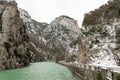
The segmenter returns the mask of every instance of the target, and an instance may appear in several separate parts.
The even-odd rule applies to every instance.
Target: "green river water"
[[[16,69],[6,70],[0,71],[0,80],[80,80],[80,79],[72,75],[72,73],[65,67],[61,65],[51,62],[40,62],[38,63],[32,63],[30,66],[22,68]]]

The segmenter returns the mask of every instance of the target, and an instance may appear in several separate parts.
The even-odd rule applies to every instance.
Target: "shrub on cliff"
[[[120,29],[116,29],[116,41],[117,47],[116,45],[116,50],[119,50],[120,48]]]
[[[2,14],[0,14],[0,31],[2,31]]]
[[[114,79],[116,80],[120,80],[120,73],[113,73],[114,75]]]
[[[109,24],[110,24],[113,18],[119,18],[120,16],[120,0],[115,0],[111,1],[108,1],[108,4],[106,4],[102,6],[98,9],[94,9],[96,10],[90,12],[90,13],[85,14],[85,17],[83,22],[83,26],[91,26],[104,23]]]
[[[102,77],[101,72],[98,72],[96,75],[96,80],[102,80]]]

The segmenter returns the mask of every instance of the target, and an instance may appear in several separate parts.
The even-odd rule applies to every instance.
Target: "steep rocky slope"
[[[1,31],[0,36],[0,69],[4,69],[13,68],[21,67],[29,64],[29,58],[27,54],[28,37],[26,33],[25,26],[24,27],[22,19],[19,16],[19,11],[18,11],[16,2],[11,0],[11,1],[4,0],[0,0],[0,33]]]
[[[85,14],[85,17],[83,23],[82,31],[84,35],[84,41],[86,50],[85,55],[87,56],[84,56],[85,58],[86,63],[89,64],[97,66],[115,67],[117,67],[119,64],[120,66],[120,62],[119,49],[120,51],[119,44],[119,35],[120,21],[119,16],[120,18],[120,1],[118,0],[112,0],[114,1],[110,1],[106,4],[100,7],[100,8],[90,12],[90,13]]]
[[[64,60],[66,58],[65,55],[70,59],[70,56],[76,54],[77,57],[78,45],[78,43],[80,35],[80,30],[76,20],[73,19],[67,16],[63,16],[65,15],[59,17],[54,20],[49,24],[45,23],[41,23],[36,21],[32,19],[31,18],[27,11],[23,10],[24,9],[19,9],[21,17],[22,18],[24,23],[27,27],[27,32],[29,35],[31,44],[35,46],[37,51],[45,55],[44,57],[47,61],[49,58],[49,60],[53,59],[52,60],[60,61],[58,60]]]
[[[44,28],[45,28],[49,25],[46,23],[41,23],[36,21],[31,18],[28,12],[20,8],[19,7],[20,16],[23,20],[23,22],[26,27],[27,34],[29,35],[29,43],[30,41],[29,47],[30,45],[28,52],[29,50],[29,52],[31,56],[31,62],[45,60],[43,59],[47,60],[45,54],[46,56],[49,52],[47,47],[46,46],[44,41],[45,41],[43,37],[42,36]]]
[[[30,50],[28,51],[32,54],[29,55],[35,56],[34,52],[35,53],[40,54],[35,57],[31,57],[33,58],[30,60],[34,61],[36,60],[35,58],[39,56],[45,59],[46,60],[54,60],[57,62],[61,60],[70,61],[78,63],[88,64],[90,65],[97,66],[110,67],[108,68],[118,67],[120,64],[120,53],[119,55],[120,47],[120,21],[120,5],[119,7],[120,1],[118,0],[111,0],[106,4],[97,9],[86,14],[85,15],[83,23],[82,28],[80,29],[77,23],[77,21],[67,16],[65,16],[63,15],[58,17],[49,24],[45,23],[41,23],[36,21],[32,19],[31,18],[27,11],[23,10],[24,9],[19,9],[20,13],[20,16],[23,20],[25,27],[26,25],[27,32],[29,35],[30,44],[34,50]]]
[[[74,54],[76,55],[78,50],[78,42],[80,35],[80,30],[76,20],[73,19],[67,16],[61,15],[63,16],[60,16],[58,17],[49,24],[48,27],[45,28],[43,32],[43,36],[46,42],[47,47],[48,47],[53,50],[52,52],[55,57],[57,60],[57,61],[61,60],[65,60],[64,59],[67,61],[67,60],[69,61],[71,57],[71,55],[75,55]]]
[[[38,61],[46,59],[47,60],[56,60],[57,62],[61,60],[72,61],[76,61],[77,63],[81,63],[93,65],[97,66],[116,67],[120,65],[120,57],[119,53],[120,47],[119,48],[120,41],[119,37],[120,31],[120,19],[119,21],[120,13],[120,8],[119,4],[120,4],[119,0],[112,0],[114,1],[110,1],[106,4],[102,6],[98,9],[95,9],[95,11],[91,11],[90,13],[85,14],[85,17],[83,22],[83,26],[80,30],[77,22],[77,21],[67,16],[65,16],[63,15],[58,17],[49,24],[45,23],[41,23],[36,21],[31,18],[27,11],[20,9],[19,8],[20,16],[23,20],[24,25],[26,26],[27,32],[29,36],[30,44],[29,50],[28,50],[31,56],[31,61]],[[36,59],[36,58],[41,58],[37,60]],[[36,55],[37,53],[37,57]]]
[[[31,18],[28,12],[20,8],[18,10],[16,2],[15,1],[11,1],[3,0],[4,1],[0,1],[0,31],[1,29],[0,38],[0,54],[0,69],[9,68],[13,68],[22,66],[26,65],[30,62],[33,62],[47,60],[54,60],[57,62],[63,60],[70,62],[69,61],[86,64],[97,66],[112,67],[118,67],[120,64],[120,53],[119,55],[120,47],[120,16],[120,1],[118,0],[109,1],[108,3],[100,7],[100,8],[90,12],[90,13],[85,14],[85,16],[81,30],[79,27],[76,20],[64,15],[58,17],[49,24],[45,23],[46,22],[41,23],[36,21]]]

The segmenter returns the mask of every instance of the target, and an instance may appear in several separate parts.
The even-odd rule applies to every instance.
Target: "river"
[[[37,62],[39,63],[34,63],[30,64],[30,66],[22,68],[17,69],[13,69],[0,71],[0,80],[80,80],[80,79],[72,75],[72,73],[65,67],[61,65],[51,62]]]

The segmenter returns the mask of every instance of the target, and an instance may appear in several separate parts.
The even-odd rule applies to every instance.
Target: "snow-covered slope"
[[[96,44],[93,44],[93,48],[90,50],[98,49],[98,52],[95,53],[98,53],[94,55],[93,53],[93,57],[91,57],[92,62],[91,63],[91,64],[99,66],[97,65],[101,66],[112,67],[117,67],[119,64],[119,57],[115,56],[120,53],[117,53],[116,46],[117,46],[116,41],[116,37],[115,39],[116,33],[115,26],[116,26],[120,25],[118,23],[120,22],[114,21],[113,24],[109,25],[102,26],[102,27],[106,27],[106,32],[108,33],[106,37],[102,38],[99,37],[100,38],[95,38],[99,40],[100,41]],[[99,36],[95,36],[97,37]]]
[[[117,37],[115,36],[120,34],[116,34],[118,29],[120,28],[119,11],[119,7],[116,5],[120,5],[118,3],[113,1],[110,1],[109,3],[102,6],[98,9],[94,10],[96,11],[92,11],[89,13],[85,14],[85,17],[83,23],[83,28],[82,26],[83,30],[82,31],[84,35],[84,39],[86,50],[86,57],[85,55],[86,64],[88,64],[96,66],[102,66],[111,68],[114,67],[119,67],[120,63],[119,49],[117,49],[117,45],[119,44],[115,43],[120,40],[116,38]],[[117,8],[114,8],[115,7]]]
[[[85,42],[86,46],[87,51],[88,50],[86,54],[88,54],[88,58],[87,58],[90,64],[102,66],[107,66],[111,67],[113,66],[117,66],[116,58],[115,56],[116,50],[115,52],[116,45],[115,30],[115,26],[117,25],[105,25],[101,26],[103,30],[102,31],[106,30],[105,31],[104,33],[94,32],[90,32],[93,34],[90,34],[86,35],[85,41],[86,43]],[[98,26],[93,26],[96,27]],[[105,35],[107,36],[104,36]]]

